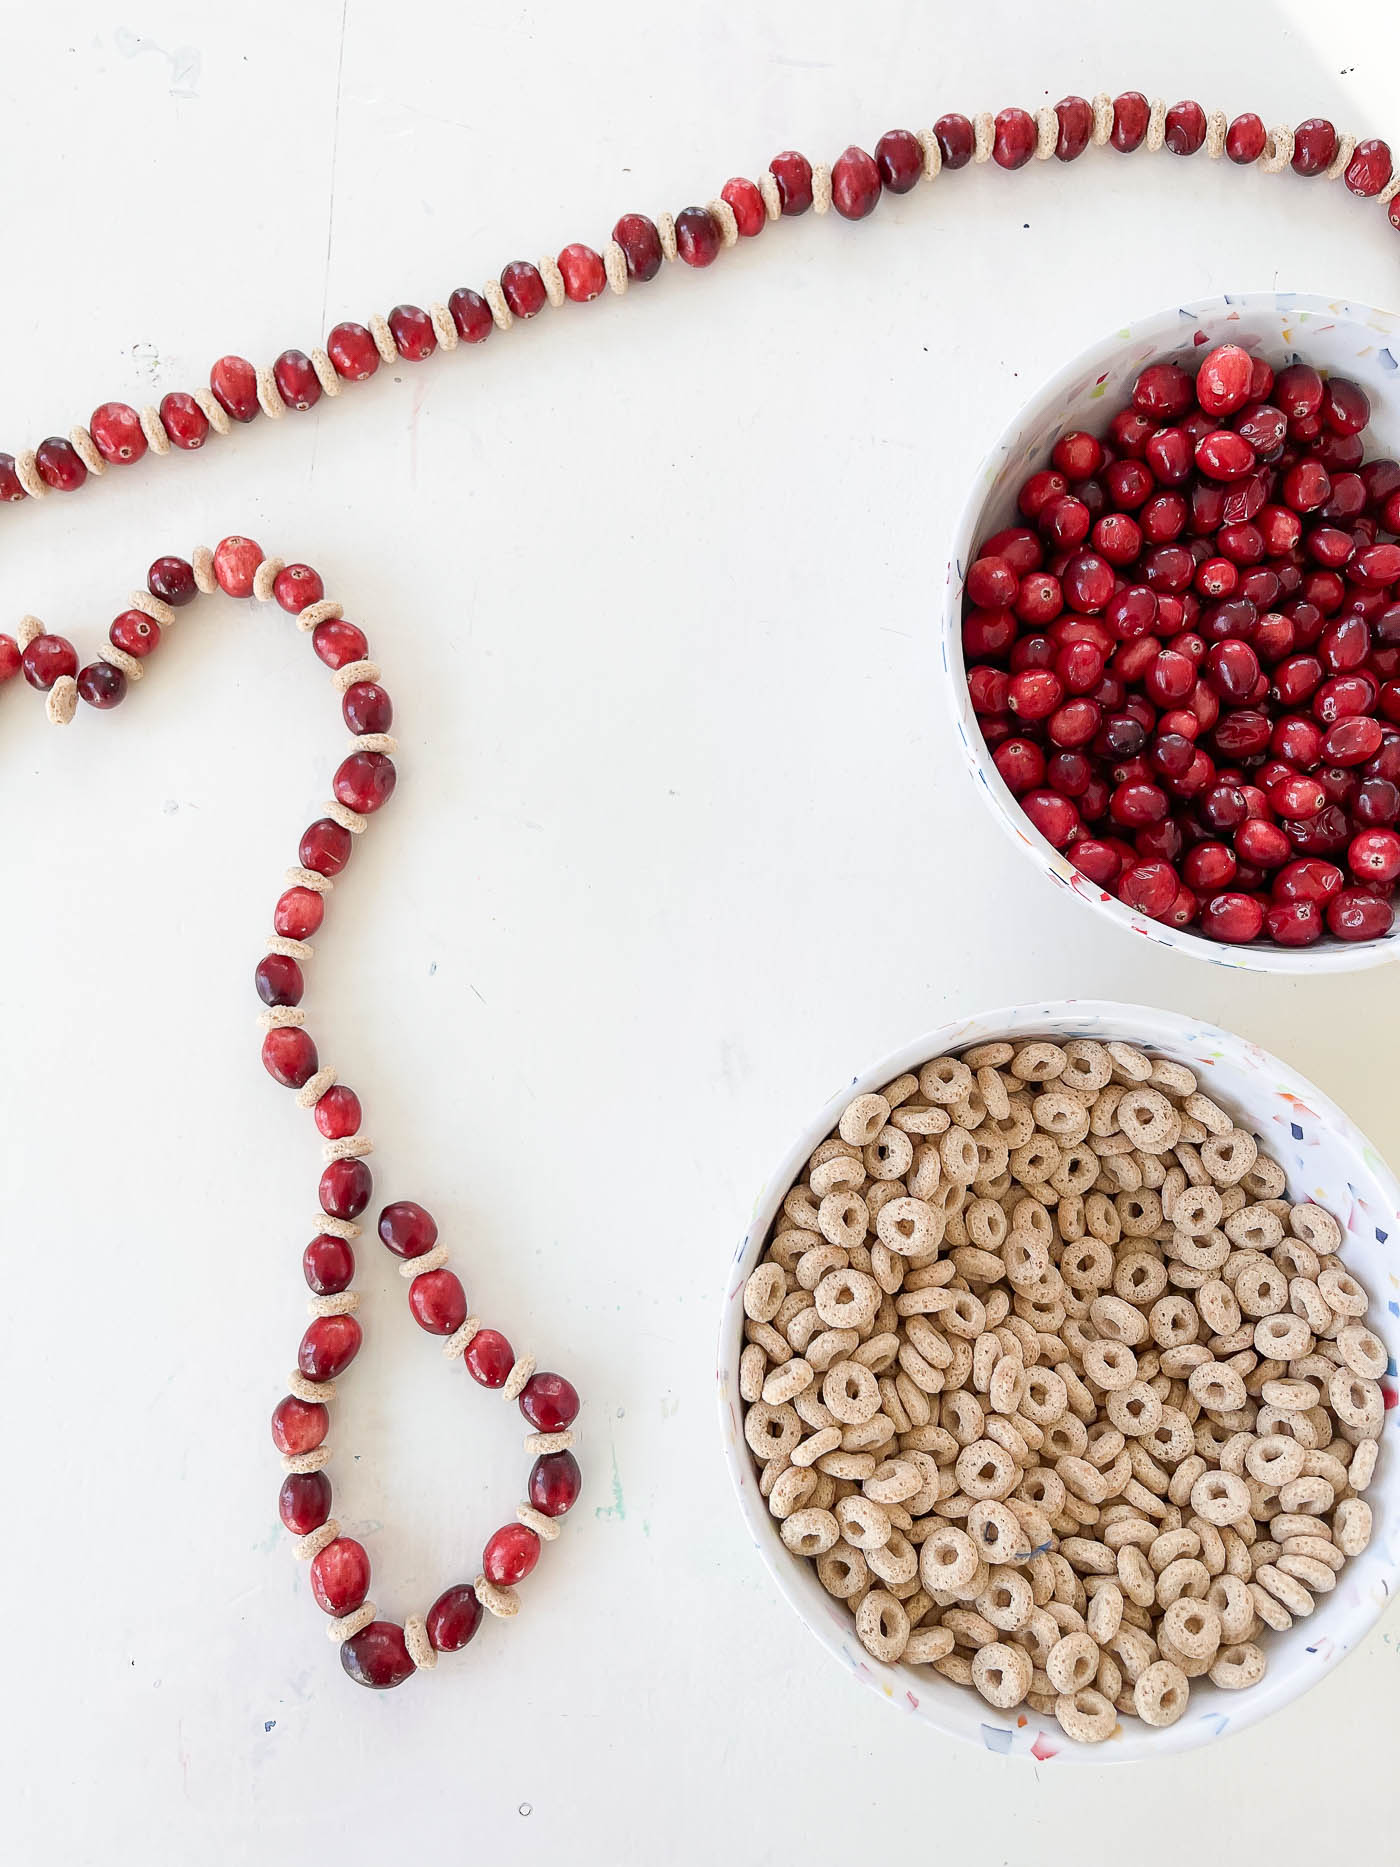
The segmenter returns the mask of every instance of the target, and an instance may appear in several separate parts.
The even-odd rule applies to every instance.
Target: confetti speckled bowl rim
[[[1386,377],[1400,365],[1400,315],[1341,300],[1287,292],[1253,292],[1173,306],[1129,324],[1084,349],[1023,406],[999,436],[978,471],[954,532],[946,586],[941,644],[945,685],[956,734],[970,773],[990,812],[1024,855],[1050,880],[1123,930],[1221,967],[1289,974],[1319,974],[1364,969],[1400,957],[1400,923],[1379,941],[1346,943],[1327,936],[1313,948],[1289,949],[1270,945],[1230,946],[1150,920],[1090,882],[1030,824],[1001,778],[977,726],[968,695],[960,636],[964,570],[985,527],[983,516],[1004,470],[1027,471],[1042,462],[1057,435],[1070,427],[1069,409],[1102,392],[1107,373],[1191,349],[1197,332],[1207,330],[1210,342],[1238,340],[1249,349],[1309,357],[1308,335],[1335,340],[1340,326],[1352,326],[1361,343],[1344,351],[1353,369],[1362,361]],[[1388,442],[1400,447],[1400,425],[1393,406],[1380,425]]]
[[[798,1136],[760,1195],[729,1269],[723,1302],[717,1361],[718,1406],[726,1462],[753,1545],[782,1597],[821,1645],[868,1688],[944,1735],[960,1737],[997,1754],[1090,1765],[1135,1761],[1181,1752],[1250,1726],[1303,1694],[1360,1642],[1400,1587],[1400,1408],[1396,1406],[1395,1366],[1400,1357],[1400,1261],[1388,1264],[1400,1235],[1400,1183],[1369,1141],[1333,1102],[1289,1065],[1244,1039],[1194,1018],[1161,1009],[1093,1000],[1072,1000],[997,1009],[952,1021],[906,1044],[837,1089]],[[827,1597],[810,1566],[789,1554],[761,1495],[743,1432],[737,1373],[743,1326],[742,1292],[785,1194],[851,1097],[879,1087],[931,1057],[995,1037],[1018,1039],[1059,1033],[1125,1039],[1189,1063],[1208,1086],[1221,1065],[1259,1082],[1253,1097],[1217,1091],[1251,1125],[1288,1169],[1290,1191],[1307,1191],[1346,1219],[1344,1250],[1356,1263],[1374,1298],[1367,1322],[1383,1337],[1390,1355],[1381,1459],[1367,1498],[1375,1513],[1374,1538],[1311,1618],[1268,1640],[1269,1669],[1259,1687],[1228,1694],[1193,1682],[1192,1704],[1180,1722],[1162,1731],[1124,1720],[1114,1738],[1097,1747],[1073,1744],[1053,1719],[1022,1709],[1004,1714],[925,1668],[880,1665],[863,1651],[844,1607]],[[1307,1149],[1325,1145],[1345,1161],[1345,1188],[1307,1174]]]

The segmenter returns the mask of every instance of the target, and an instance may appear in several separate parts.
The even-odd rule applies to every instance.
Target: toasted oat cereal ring
[[[1165,1609],[1160,1626],[1174,1646],[1194,1662],[1211,1662],[1220,1646],[1222,1639],[1222,1618],[1219,1611],[1209,1599],[1180,1596]]]
[[[956,1684],[966,1686],[972,1684],[972,1669],[971,1662],[965,1653],[955,1651],[933,1663],[933,1669]]]
[[[1234,1291],[1244,1316],[1255,1320],[1282,1311],[1289,1300],[1289,1282],[1280,1269],[1265,1257],[1247,1264],[1233,1280]]]
[[[1237,1300],[1229,1285],[1219,1278],[1211,1278],[1195,1292],[1195,1307],[1209,1328],[1216,1334],[1228,1335],[1241,1325],[1241,1313]]]
[[[1062,1047],[1065,1063],[1058,1079],[1063,1087],[1093,1095],[1107,1086],[1112,1076],[1113,1061],[1103,1046],[1095,1041],[1086,1039],[1070,1039]]]
[[[1388,1352],[1381,1339],[1361,1322],[1351,1322],[1342,1327],[1335,1338],[1337,1347],[1347,1368],[1364,1379],[1377,1380],[1385,1373],[1388,1365]]]
[[[962,1218],[972,1245],[986,1252],[995,1253],[1000,1251],[1009,1232],[1009,1220],[1004,1210],[995,1200],[988,1198],[976,1198],[964,1210]],[[1000,1275],[1003,1267],[999,1264],[995,1275]]]
[[[1223,1205],[1219,1189],[1212,1184],[1207,1183],[1196,1186],[1188,1185],[1175,1195],[1168,1216],[1175,1230],[1191,1238],[1206,1237],[1221,1224]]]
[[[1348,1468],[1348,1478],[1351,1489],[1355,1492],[1364,1491],[1373,1479],[1379,1446],[1372,1440],[1364,1440],[1355,1447]]]
[[[1258,1320],[1255,1326],[1253,1340],[1256,1351],[1263,1359],[1284,1362],[1295,1361],[1311,1352],[1313,1345],[1313,1332],[1302,1317],[1286,1312],[1276,1312]]]
[[[810,1168],[809,1181],[813,1195],[818,1201],[842,1189],[858,1191],[864,1186],[867,1176],[863,1162],[843,1154],[832,1157]]]
[[[1362,1498],[1352,1497],[1343,1500],[1337,1507],[1332,1520],[1333,1537],[1339,1550],[1348,1557],[1360,1554],[1368,1545],[1372,1534],[1373,1514],[1370,1505]]]
[[[845,1600],[859,1593],[868,1586],[869,1572],[863,1554],[857,1549],[845,1542],[840,1542],[817,1560],[816,1571],[823,1588],[835,1598]]]
[[[1265,1205],[1257,1203],[1245,1206],[1225,1220],[1223,1228],[1229,1240],[1240,1249],[1269,1253],[1275,1250],[1283,1240],[1283,1227],[1278,1215]]]
[[[1116,1113],[1119,1131],[1128,1137],[1132,1145],[1146,1153],[1158,1153],[1167,1144],[1176,1118],[1172,1103],[1161,1092],[1144,1084],[1127,1089],[1118,1102]]]
[[[1280,1542],[1283,1555],[1304,1556],[1326,1565],[1335,1573],[1345,1565],[1346,1555],[1331,1539],[1325,1524],[1310,1522],[1307,1531],[1281,1535],[1278,1526],[1284,1514],[1280,1513],[1278,1518],[1270,1520],[1269,1530],[1272,1540]]]
[[[947,1109],[926,1103],[922,1099],[917,1102],[911,1102],[894,1110],[890,1119],[890,1124],[909,1134],[922,1137],[935,1136],[945,1132],[951,1122]]]
[[[1020,1569],[1008,1567],[993,1568],[988,1587],[976,1597],[975,1604],[978,1612],[997,1629],[1004,1632],[1018,1633],[1027,1627],[1035,1610],[1033,1590],[1029,1579]]]
[[[1060,1275],[1067,1286],[1074,1292],[1103,1291],[1110,1283],[1115,1269],[1112,1248],[1099,1237],[1084,1237],[1065,1245],[1059,1264]]]
[[[872,1589],[862,1600],[854,1615],[857,1638],[874,1659],[891,1665],[900,1659],[909,1638],[909,1621],[902,1603],[885,1589]]]
[[[1058,1694],[1072,1694],[1089,1686],[1097,1675],[1099,1660],[1098,1645],[1089,1633],[1081,1631],[1064,1635],[1051,1649],[1044,1663],[1044,1669]]]
[[[852,1351],[851,1359],[878,1376],[886,1371],[894,1363],[900,1344],[900,1337],[892,1331],[886,1331],[869,1338]]]
[[[999,1415],[1013,1416],[1019,1409],[1023,1395],[1026,1377],[1024,1364],[1019,1355],[1003,1355],[996,1364],[988,1391],[988,1398],[994,1412]]]
[[[1111,1041],[1106,1046],[1118,1082],[1132,1085],[1146,1083],[1151,1076],[1152,1060],[1138,1048],[1121,1041]]]
[[[873,1322],[883,1294],[873,1278],[862,1272],[846,1269],[831,1271],[824,1276],[814,1291],[815,1305],[820,1316],[830,1329],[861,1329]]]
[[[950,1106],[964,1099],[974,1085],[973,1073],[966,1063],[951,1057],[942,1057],[926,1063],[919,1072],[919,1092],[928,1102],[943,1106]]]
[[[912,1164],[914,1153],[913,1144],[906,1133],[894,1126],[886,1126],[863,1151],[864,1170],[877,1182],[900,1180]]]
[[[1150,1607],[1156,1599],[1157,1580],[1142,1549],[1135,1544],[1127,1543],[1118,1550],[1116,1561],[1117,1578],[1122,1591],[1129,1601],[1142,1608]]]
[[[866,1552],[867,1563],[872,1572],[891,1589],[902,1590],[908,1587],[911,1593],[917,1586],[918,1564],[918,1550],[908,1540],[897,1526],[893,1526],[888,1541],[880,1547]]]
[[[1062,1148],[1061,1159],[1053,1174],[1049,1176],[1049,1184],[1061,1197],[1061,1208],[1067,1198],[1087,1194],[1093,1187],[1100,1171],[1100,1158],[1089,1145],[1072,1144]]]
[[[1036,1132],[1023,1144],[1008,1151],[1008,1167],[1014,1178],[1024,1186],[1038,1186],[1049,1181],[1062,1162],[1062,1151],[1052,1136]]]
[[[1227,1572],[1214,1577],[1204,1599],[1215,1608],[1220,1620],[1221,1640],[1227,1644],[1243,1639],[1254,1621],[1254,1607],[1244,1577]]]
[[[984,1499],[976,1501],[968,1512],[967,1533],[979,1555],[989,1565],[998,1566],[1023,1560],[1029,1554],[1024,1531],[1016,1515],[1002,1502]]]
[[[1290,1230],[1321,1256],[1328,1256],[1338,1252],[1342,1237],[1341,1227],[1333,1215],[1315,1204],[1308,1202],[1291,1206],[1289,1217]]]
[[[1073,1741],[1089,1744],[1103,1742],[1112,1736],[1118,1727],[1118,1716],[1113,1703],[1103,1692],[1091,1686],[1086,1686],[1069,1693],[1058,1694],[1054,1702],[1054,1715],[1064,1731]]]
[[[860,1342],[857,1328],[829,1328],[812,1336],[807,1345],[805,1358],[810,1366],[818,1373],[825,1374],[833,1363],[850,1355]]]
[[[880,1409],[880,1396],[876,1376],[869,1368],[854,1360],[843,1359],[834,1363],[827,1371],[822,1381],[822,1400],[838,1422],[844,1425],[859,1425],[871,1419]]]
[[[1261,1154],[1254,1167],[1241,1183],[1250,1198],[1256,1200],[1278,1199],[1284,1192],[1286,1185],[1286,1176],[1282,1167],[1270,1157]]]
[[[744,1311],[750,1320],[764,1323],[771,1322],[787,1294],[786,1278],[783,1269],[776,1263],[766,1262],[759,1265],[747,1280],[744,1289]]]
[[[1233,1129],[1225,1135],[1212,1135],[1200,1146],[1200,1160],[1213,1181],[1220,1186],[1232,1186],[1238,1183],[1253,1166],[1257,1157],[1257,1144],[1253,1136],[1240,1129]]]
[[[976,1500],[1001,1499],[1007,1497],[1019,1482],[1020,1470],[1011,1454],[996,1442],[986,1438],[978,1438],[963,1448],[956,1461],[955,1470],[958,1482],[965,1495]]]
[[[1160,1349],[1169,1354],[1183,1349],[1194,1351],[1199,1345],[1195,1342],[1200,1328],[1200,1319],[1195,1306],[1183,1294],[1164,1295],[1152,1304],[1148,1319],[1152,1339]],[[1149,1260],[1165,1282],[1165,1269],[1157,1260]],[[1203,1361],[1210,1359],[1208,1350],[1198,1358]],[[1146,1300],[1151,1290],[1145,1290],[1142,1300]]]
[[[1335,1501],[1335,1489],[1327,1480],[1317,1475],[1306,1473],[1281,1488],[1278,1495],[1281,1510],[1291,1516],[1321,1517],[1331,1510]]]
[[[852,1146],[863,1148],[877,1136],[889,1121],[892,1106],[884,1095],[871,1093],[859,1096],[853,1099],[842,1113],[838,1126],[840,1138]]]
[[[762,1348],[755,1344],[748,1344],[741,1354],[739,1364],[739,1387],[741,1399],[751,1404],[760,1400],[767,1367],[767,1358]]]
[[[853,1452],[839,1449],[822,1455],[817,1462],[816,1470],[839,1481],[847,1481],[858,1484],[873,1473],[878,1462],[874,1454],[869,1452]]]
[[[1251,1516],[1252,1500],[1248,1485],[1242,1478],[1223,1470],[1206,1471],[1192,1486],[1189,1502],[1194,1513],[1216,1527],[1237,1523]]]
[[[1182,1109],[1185,1114],[1206,1128],[1211,1135],[1224,1136],[1232,1130],[1234,1124],[1228,1114],[1211,1099],[1198,1091],[1192,1091],[1182,1099]]]
[[[1318,1273],[1317,1284],[1330,1309],[1339,1315],[1356,1318],[1364,1317],[1369,1304],[1368,1295],[1356,1280],[1338,1267],[1331,1267]]]
[[[1287,1631],[1293,1625],[1293,1617],[1287,1608],[1256,1579],[1247,1584],[1256,1616],[1276,1632]]]
[[[1328,1382],[1328,1399],[1332,1410],[1345,1425],[1364,1435],[1373,1436],[1378,1433],[1384,1417],[1385,1405],[1383,1393],[1377,1382],[1358,1375],[1349,1367],[1338,1367]]]
[[[783,1542],[795,1555],[814,1559],[832,1549],[837,1542],[840,1534],[837,1519],[827,1510],[802,1508],[793,1512],[782,1521],[780,1531]]]
[[[746,1341],[761,1346],[770,1361],[780,1364],[791,1358],[792,1350],[787,1340],[772,1325],[745,1320],[744,1333]]]
[[[1264,1484],[1281,1488],[1303,1474],[1304,1450],[1296,1441],[1284,1434],[1274,1433],[1253,1439],[1245,1451],[1244,1466],[1249,1476]]]
[[[878,1503],[858,1493],[852,1493],[838,1500],[835,1512],[842,1540],[858,1549],[867,1552],[880,1548],[888,1541],[893,1529],[889,1516]]]
[[[953,1125],[938,1139],[938,1155],[944,1175],[955,1186],[970,1186],[978,1177],[980,1170],[980,1157],[974,1136],[964,1127]]]
[[[1148,1383],[1136,1378],[1128,1387],[1107,1394],[1105,1408],[1110,1422],[1129,1439],[1144,1438],[1155,1432],[1162,1423],[1163,1402]]]
[[[906,1196],[892,1199],[882,1206],[876,1218],[877,1236],[886,1249],[900,1257],[923,1256],[936,1251],[943,1240],[946,1224],[944,1216],[923,1199]]]
[[[945,1658],[953,1652],[955,1641],[952,1632],[940,1626],[918,1627],[911,1631],[902,1656],[905,1664],[930,1664]]]
[[[1034,1424],[1045,1427],[1051,1426],[1064,1417],[1068,1406],[1068,1395],[1065,1381],[1053,1368],[1035,1367],[1027,1370],[1025,1388],[1021,1402],[1021,1412]]]
[[[1267,1662],[1263,1651],[1251,1641],[1222,1647],[1211,1664],[1208,1676],[1213,1684],[1224,1690],[1241,1690],[1257,1684],[1265,1674]]]
[[[782,1521],[809,1502],[817,1486],[818,1474],[810,1469],[789,1465],[777,1477],[768,1496],[769,1510],[775,1518]]]
[[[921,1489],[925,1481],[918,1467],[903,1459],[888,1459],[879,1464],[874,1473],[864,1481],[862,1488],[865,1496],[883,1505],[901,1503]]]
[[[881,1411],[859,1425],[844,1427],[841,1431],[841,1450],[854,1453],[881,1450],[895,1437],[898,1430],[890,1417]]]
[[[1057,1045],[1047,1041],[1033,1041],[1019,1046],[1010,1064],[1011,1074],[1022,1082],[1037,1083],[1054,1080],[1063,1074],[1068,1061],[1065,1051]]]
[[[994,1642],[979,1649],[973,1657],[971,1671],[973,1685],[988,1703],[999,1709],[1008,1710],[1022,1703],[1031,1687],[1033,1668],[1028,1654],[1018,1646],[1003,1642]]]
[[[1032,1099],[1032,1114],[1039,1127],[1063,1146],[1076,1145],[1083,1141],[1089,1130],[1089,1112],[1084,1103],[1065,1089],[1057,1087],[1043,1091]]]
[[[1312,1382],[1301,1379],[1271,1378],[1262,1383],[1260,1393],[1265,1405],[1275,1413],[1283,1415],[1305,1413],[1319,1404],[1321,1396],[1319,1387]]]
[[[1189,1698],[1189,1682],[1179,1667],[1169,1661],[1159,1660],[1144,1668],[1133,1685],[1133,1704],[1138,1716],[1146,1723],[1157,1728],[1164,1728],[1175,1723],[1185,1712]]]
[[[1196,1093],[1197,1077],[1186,1065],[1172,1059],[1157,1057],[1152,1060],[1151,1082],[1153,1086],[1175,1098],[1184,1098]]]
[[[940,1525],[925,1537],[920,1547],[920,1576],[924,1587],[936,1595],[963,1588],[976,1577],[979,1561],[978,1552],[968,1534],[954,1525]]]
[[[1148,1322],[1135,1306],[1114,1295],[1103,1293],[1092,1300],[1089,1307],[1090,1319],[1102,1338],[1121,1343],[1134,1349],[1145,1341],[1148,1335]]]
[[[983,1065],[976,1070],[976,1088],[981,1097],[988,1116],[993,1121],[1004,1121],[1010,1113],[1010,1100],[1005,1081],[997,1070]]]
[[[1116,1195],[1114,1200],[1123,1234],[1131,1238],[1145,1238],[1155,1236],[1163,1222],[1161,1203],[1156,1191],[1144,1185],[1140,1190],[1122,1192]]]
[[[774,1368],[766,1377],[762,1391],[762,1399],[770,1405],[777,1406],[794,1399],[800,1393],[810,1386],[814,1378],[813,1370],[809,1363],[800,1357],[795,1357],[786,1363]]]
[[[745,1438],[755,1457],[761,1460],[790,1457],[801,1438],[802,1423],[791,1404],[771,1405],[759,1399],[748,1408],[744,1423]],[[838,1432],[833,1443],[840,1443]]]
[[[1336,1586],[1336,1573],[1330,1564],[1294,1551],[1283,1551],[1275,1559],[1275,1566],[1284,1574],[1299,1582],[1314,1595],[1331,1592]]]
[[[1227,1364],[1212,1360],[1201,1364],[1192,1370],[1188,1383],[1190,1394],[1204,1410],[1219,1413],[1231,1413],[1244,1406],[1247,1396],[1244,1380],[1236,1370]]]
[[[1315,1605],[1314,1597],[1305,1585],[1272,1563],[1265,1563],[1255,1572],[1254,1583],[1265,1591],[1294,1617],[1306,1617],[1313,1612]]]
[[[868,1208],[860,1196],[847,1187],[832,1192],[822,1199],[818,1212],[818,1226],[823,1236],[832,1244],[844,1249],[863,1244],[867,1232],[869,1220]]]

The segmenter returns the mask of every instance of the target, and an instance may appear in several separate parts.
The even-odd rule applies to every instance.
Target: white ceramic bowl
[[[762,1496],[743,1432],[737,1368],[743,1344],[743,1285],[761,1256],[781,1200],[848,1101],[945,1052],[992,1039],[1023,1039],[1063,1034],[1127,1040],[1190,1065],[1213,1097],[1256,1135],[1287,1172],[1290,1197],[1316,1199],[1346,1226],[1343,1256],[1374,1297],[1367,1322],[1385,1341],[1392,1363],[1383,1386],[1391,1403],[1400,1348],[1400,1282],[1394,1259],[1400,1228],[1400,1185],[1368,1141],[1338,1108],[1287,1065],[1236,1036],[1172,1012],[1097,1001],[1068,1001],[992,1011],[935,1029],[841,1086],[795,1140],[755,1206],[751,1223],[732,1264],[724,1304],[718,1356],[719,1399],[727,1462],[756,1549],[784,1598],[824,1647],[867,1686],[937,1731],[967,1739],[997,1753],[1077,1763],[1138,1760],[1188,1749],[1255,1722],[1305,1692],[1362,1639],[1400,1584],[1400,1409],[1388,1409],[1377,1471],[1367,1495],[1376,1517],[1368,1550],[1346,1564],[1335,1590],[1287,1633],[1265,1635],[1269,1670],[1251,1691],[1227,1692],[1194,1680],[1186,1716],[1166,1730],[1123,1719],[1117,1736],[1098,1747],[1073,1744],[1055,1722],[1023,1708],[1005,1714],[929,1669],[879,1665],[858,1644],[847,1608],[824,1592],[811,1564],[788,1553]]]
[[[943,657],[957,734],[977,787],[998,822],[1043,874],[1122,928],[1218,965],[1262,971],[1315,974],[1368,967],[1400,955],[1400,924],[1378,941],[1347,943],[1328,935],[1311,948],[1291,949],[1265,944],[1237,947],[1216,943],[1193,931],[1173,929],[1141,915],[1089,881],[1032,826],[1002,780],[982,737],[968,694],[961,636],[964,574],[982,539],[1016,522],[1016,494],[1027,473],[1045,464],[1060,434],[1079,429],[1102,432],[1109,412],[1127,402],[1135,375],[1150,361],[1177,360],[1188,367],[1207,345],[1238,343],[1277,367],[1298,357],[1325,371],[1348,375],[1364,387],[1372,402],[1371,435],[1393,449],[1400,444],[1400,315],[1316,297],[1256,292],[1172,308],[1127,326],[1090,347],[1051,380],[1004,431],[982,465],[954,533],[944,609]]]

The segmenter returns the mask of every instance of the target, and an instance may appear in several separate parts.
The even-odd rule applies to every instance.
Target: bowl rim
[[[1244,1056],[1276,1095],[1297,1098],[1365,1164],[1400,1230],[1400,1180],[1350,1117],[1299,1071],[1253,1042],[1189,1014],[1108,999],[1035,1000],[953,1018],[885,1055],[839,1086],[800,1131],[758,1194],[747,1226],[727,1267],[716,1354],[717,1402],[726,1467],[751,1540],[777,1591],[824,1649],[888,1701],[918,1714],[937,1731],[1003,1754],[1103,1766],[1176,1754],[1251,1726],[1301,1696],[1358,1645],[1400,1591],[1400,1543],[1388,1521],[1393,1501],[1400,1508],[1400,1407],[1387,1410],[1392,1437],[1367,1501],[1384,1503],[1385,1517],[1373,1539],[1368,1591],[1328,1636],[1300,1649],[1295,1639],[1289,1666],[1273,1665],[1260,1684],[1232,1697],[1230,1714],[1200,1711],[1165,1729],[1124,1730],[1104,1745],[1077,1745],[1065,1737],[1055,1722],[1017,1707],[1013,1723],[970,1691],[946,1706],[927,1672],[876,1663],[834,1615],[818,1620],[807,1609],[808,1586],[798,1584],[807,1567],[786,1550],[758,1489],[751,1454],[744,1438],[737,1375],[743,1317],[742,1290],[782,1199],[815,1146],[832,1131],[846,1102],[949,1050],[992,1039],[999,1031],[1020,1037],[1097,1025],[1116,1026],[1146,1048],[1193,1057],[1212,1048]],[[1372,1289],[1372,1318],[1382,1301]]]
[[[1291,975],[1320,975],[1366,969],[1400,959],[1400,918],[1389,934],[1372,941],[1347,943],[1328,936],[1310,948],[1289,948],[1268,944],[1233,946],[1154,921],[1090,882],[1032,825],[1005,784],[979,732],[969,731],[960,702],[968,687],[961,640],[961,607],[965,570],[995,478],[1034,411],[1037,419],[1132,338],[1142,342],[1160,335],[1162,353],[1182,348],[1181,334],[1206,317],[1227,319],[1244,308],[1294,312],[1302,319],[1341,318],[1392,331],[1400,324],[1398,315],[1343,299],[1283,291],[1231,292],[1168,307],[1126,323],[1087,346],[1049,376],[1004,425],[981,460],[955,523],[949,553],[940,638],[945,697],[967,768],[996,822],[1041,874],[1119,928],[1211,964],[1244,970]]]

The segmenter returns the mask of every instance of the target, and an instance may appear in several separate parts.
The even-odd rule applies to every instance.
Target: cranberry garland
[[[1070,96],[1033,114],[1017,107],[970,117],[950,112],[924,131],[890,130],[870,153],[851,145],[828,167],[791,150],[778,154],[757,181],[732,177],[713,201],[652,219],[636,212],[621,216],[602,252],[575,242],[536,263],[516,259],[478,291],[463,286],[427,308],[401,303],[387,315],[336,324],[321,348],[284,350],[269,368],[231,354],[213,363],[207,388],[167,393],[156,408],[105,402],[82,424],[15,455],[0,452],[0,499],[15,501],[75,490],[111,465],[131,465],[146,454],[196,450],[237,424],[306,410],[375,374],[382,363],[423,362],[437,350],[476,344],[549,306],[582,303],[654,278],[666,260],[707,268],[723,248],[760,233],[767,221],[832,208],[845,219],[858,220],[873,212],[883,192],[905,194],[920,181],[987,160],[1014,171],[1034,159],[1072,161],[1093,145],[1128,154],[1142,147],[1186,157],[1201,151],[1236,165],[1342,180],[1350,193],[1384,205],[1390,224],[1400,230],[1400,182],[1385,141],[1354,139],[1323,118],[1269,128],[1252,112],[1228,119],[1190,99],[1172,105],[1127,91],[1115,98]],[[11,672],[0,645],[0,680]],[[99,689],[82,697],[106,705]]]
[[[78,697],[103,710],[119,703],[183,608],[202,592],[273,601],[294,617],[331,673],[353,744],[332,779],[333,799],[300,838],[299,860],[273,910],[273,932],[254,974],[263,1025],[262,1060],[269,1074],[311,1112],[324,1143],[318,1230],[302,1257],[311,1315],[285,1395],[272,1412],[272,1438],[284,1460],[278,1512],[310,1567],[312,1587],[349,1676],[370,1687],[391,1687],[473,1639],[484,1609],[505,1618],[519,1610],[514,1586],[528,1575],[580,1493],[580,1470],[569,1448],[580,1401],[572,1383],[516,1355],[505,1336],[468,1315],[466,1294],[427,1210],[410,1200],[386,1205],[377,1220],[380,1240],[401,1263],[411,1314],[424,1332],[444,1338],[443,1355],[461,1358],[474,1381],[515,1401],[531,1429],[524,1443],[534,1462],[518,1517],[489,1537],[475,1581],[450,1586],[424,1614],[399,1623],[375,1618],[367,1551],[332,1520],[327,1438],[336,1382],[361,1348],[353,1242],[373,1191],[359,1097],[320,1062],[301,1007],[304,974],[334,881],[349,862],[355,840],[395,791],[393,709],[363,631],[324,598],[323,580],[310,566],[267,557],[251,538],[232,536],[186,560],[164,556],[151,565],[146,586],[115,619],[97,659],[80,669],[74,645],[26,617],[16,641],[0,635],[0,672],[18,662],[31,685],[47,692],[51,718],[70,719]]]
[[[1230,343],[1206,354],[1195,376],[1169,361],[1145,367],[1102,440],[1083,431],[1061,435],[1046,467],[1019,488],[1020,525],[986,539],[967,574],[963,635],[973,706],[999,772],[1032,823],[1092,881],[1147,917],[1239,945],[1265,936],[1283,946],[1377,939],[1391,930],[1400,849],[1400,542],[1383,534],[1400,532],[1400,463],[1363,457],[1369,400],[1357,384],[1296,361],[1279,371]]]

